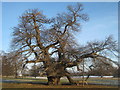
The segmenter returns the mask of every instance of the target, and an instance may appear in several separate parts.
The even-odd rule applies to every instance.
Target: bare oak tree
[[[75,41],[74,36],[74,32],[78,32],[80,29],[81,24],[79,23],[83,20],[87,22],[88,18],[87,14],[83,14],[82,12],[83,8],[82,4],[79,3],[75,6],[69,6],[67,7],[68,11],[67,13],[63,13],[59,14],[55,17],[49,19],[40,11],[36,9],[31,10],[27,10],[20,18],[18,26],[14,27],[13,36],[13,40],[12,45],[18,53],[22,53],[24,59],[23,63],[27,64],[28,63],[36,63],[41,62],[43,63],[44,73],[45,71],[48,79],[48,84],[51,85],[58,85],[60,82],[60,78],[64,76],[66,76],[69,81],[72,85],[73,84],[77,83],[70,77],[70,73],[67,70],[67,68],[70,68],[76,65],[79,71],[79,65],[85,58],[89,58],[94,59],[92,58],[101,59],[101,61],[106,62],[107,60],[112,61],[112,60],[103,55],[99,54],[102,52],[110,50],[113,51],[117,50],[116,49],[116,42],[112,41],[111,37],[107,37],[105,41],[89,43],[85,46],[78,47],[78,46]],[[105,60],[102,59],[104,58]]]

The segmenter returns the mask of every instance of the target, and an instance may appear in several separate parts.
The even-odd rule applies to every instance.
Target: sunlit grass
[[[72,87],[76,88],[80,88],[84,86],[80,85],[78,86],[74,85],[70,85],[69,81],[65,78],[62,78],[60,82],[62,85],[54,86],[55,87],[46,85],[44,84],[47,84],[47,79],[33,78],[28,77],[30,78],[23,77],[25,78],[18,78],[16,79],[12,77],[3,77],[4,80],[13,80],[18,81],[23,83],[3,83],[3,85],[1,85],[5,88],[13,88],[11,87],[16,88],[74,88]],[[115,78],[89,78],[87,82],[88,84],[89,85],[85,85],[84,88],[117,88],[117,85],[115,86],[111,84],[114,83],[114,79],[116,81],[119,79]],[[74,78],[74,80],[79,81],[83,82],[82,81],[82,78]],[[94,84],[101,84],[99,85],[92,85]],[[109,87],[107,84],[109,83],[110,83]],[[100,85],[102,84],[104,83],[104,85]],[[111,81],[113,82],[109,82],[110,81]],[[111,85],[113,86],[110,86]]]
[[[15,84],[11,83],[3,83],[3,86],[1,87],[6,88],[118,88],[114,86],[109,86],[95,85],[83,85],[85,86],[79,85],[80,86],[72,85],[64,85],[52,86],[37,84],[21,84],[13,83]]]

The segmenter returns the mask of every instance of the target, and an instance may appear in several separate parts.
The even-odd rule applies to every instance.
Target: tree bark
[[[16,79],[18,75],[16,71],[15,76]]]
[[[58,76],[54,77],[56,76],[51,76],[46,78],[48,78],[48,85],[59,85],[60,83],[60,78],[62,77],[56,77]]]

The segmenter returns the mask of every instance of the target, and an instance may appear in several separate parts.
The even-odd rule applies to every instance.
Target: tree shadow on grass
[[[26,84],[35,84],[44,85],[48,85],[47,81],[42,82],[44,81],[24,81],[12,80],[2,80],[2,83],[10,83],[23,84],[23,83]],[[67,83],[62,83],[59,85],[71,85],[73,84]],[[32,80],[37,80],[35,79],[34,79]]]
[[[12,80],[2,80],[2,83],[15,83],[20,84],[20,83],[33,84],[39,84],[44,85],[48,85],[47,82],[38,81],[40,82],[36,81],[38,82],[32,81],[24,81]]]

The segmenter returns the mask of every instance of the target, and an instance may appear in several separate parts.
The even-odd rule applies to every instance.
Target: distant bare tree
[[[87,73],[87,78],[84,80],[87,81],[87,79],[91,76],[101,76],[101,78],[104,76],[112,76],[115,69],[115,68],[112,64],[112,63],[105,60],[105,63],[101,62],[101,60],[96,60],[95,59],[94,64],[90,65],[89,68],[88,72]]]
[[[0,51],[0,76],[2,76],[2,51]]]
[[[14,51],[14,53],[12,52],[8,52],[10,53],[3,53],[1,54],[2,60],[2,75],[5,76],[15,76],[15,78],[17,78],[19,70],[20,70],[20,68],[22,65],[20,58],[20,55],[17,54],[17,57]]]
[[[7,58],[9,58],[9,54],[7,53],[2,53],[2,57],[1,55],[2,59],[2,76],[13,76],[13,71],[14,73],[13,67],[10,60]]]
[[[87,21],[88,20],[88,16],[86,14],[82,14],[83,6],[79,3],[75,6],[69,6],[67,7],[68,11],[67,13],[62,13],[51,19],[49,19],[44,15],[43,15],[41,11],[35,9],[33,10],[27,10],[20,18],[18,26],[14,27],[12,47],[18,52],[16,53],[22,53],[22,56],[24,59],[23,63],[27,64],[28,63],[36,63],[41,62],[43,63],[44,73],[45,71],[48,79],[48,84],[51,85],[58,85],[60,82],[60,78],[64,76],[66,76],[70,83],[72,84],[76,84],[76,82],[70,77],[70,73],[67,70],[67,68],[70,68],[76,65],[79,71],[79,64],[86,58],[92,58],[101,59],[101,61],[106,62],[106,60],[108,60],[112,62],[113,61],[105,56],[101,55],[101,52],[108,52],[108,50],[115,51],[116,49],[116,42],[111,39],[113,38],[109,37],[105,39],[107,40],[99,42],[98,41],[89,43],[85,46],[80,46],[80,49],[78,46],[75,41],[74,36],[74,32],[78,32],[80,29],[81,24],[80,23],[81,20]],[[105,61],[102,61],[104,57]]]
[[[39,74],[39,69],[36,68],[38,67],[34,64],[29,71],[30,72],[30,76],[32,76],[36,78]]]
[[[23,63],[22,60],[23,62],[22,57],[22,55],[20,53],[18,54],[14,51],[15,52],[10,52],[10,57],[9,58],[13,67],[14,72],[13,73],[16,79],[17,77],[18,76],[20,71],[22,71],[22,67]]]

